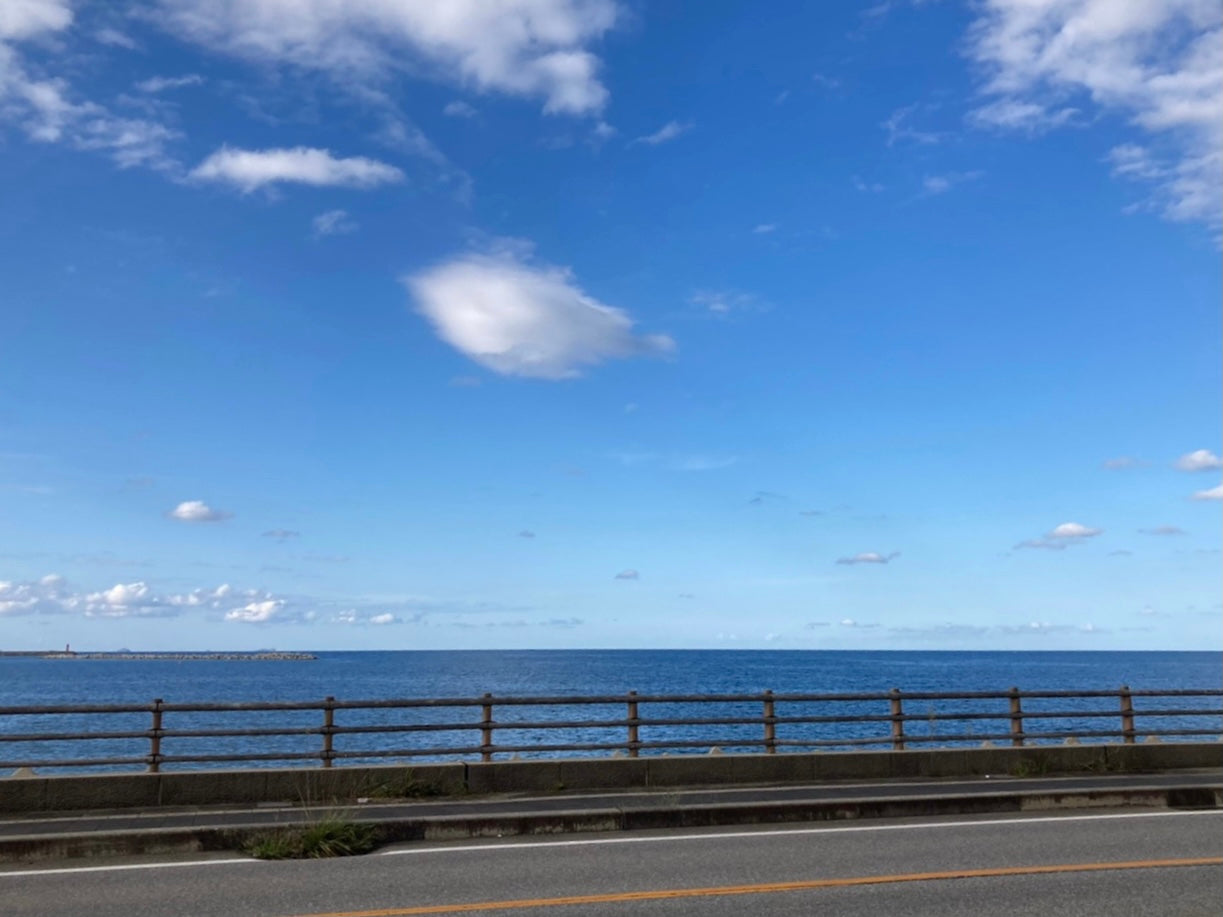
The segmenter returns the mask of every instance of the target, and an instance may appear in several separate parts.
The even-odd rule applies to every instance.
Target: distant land
[[[29,657],[49,659],[94,660],[130,660],[185,661],[295,661],[314,660],[318,657],[308,652],[286,652],[271,650],[244,652],[174,652],[170,651],[154,652],[134,652],[126,650],[90,652],[80,652],[68,650],[18,651],[0,651],[0,657]]]

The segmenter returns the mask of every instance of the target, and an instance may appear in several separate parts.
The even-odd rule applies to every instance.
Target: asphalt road
[[[271,863],[224,858],[0,869],[0,913],[7,917],[314,917],[389,917],[414,914],[555,915],[659,915],[881,915],[1046,917],[1121,914],[1217,917],[1223,894],[1223,812],[1131,811],[1029,816],[912,820],[794,827],[668,832],[401,846],[362,858]]]

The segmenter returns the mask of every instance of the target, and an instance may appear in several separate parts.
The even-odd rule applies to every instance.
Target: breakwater
[[[145,661],[302,661],[318,659],[314,654],[303,652],[262,651],[250,652],[134,652],[124,651],[106,652],[48,651],[0,651],[0,656],[15,656],[51,659]]]

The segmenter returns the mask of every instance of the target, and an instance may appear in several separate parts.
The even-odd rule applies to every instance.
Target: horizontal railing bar
[[[356,751],[336,751],[332,752],[332,758],[338,759],[401,757],[454,757],[458,756],[471,757],[479,756],[485,750],[478,746],[448,749],[428,748],[381,749]]]
[[[247,761],[304,760],[319,760],[320,754],[316,751],[308,752],[249,753],[226,755],[160,755],[158,760],[163,763],[217,763]]]
[[[8,761],[0,761],[0,769],[63,767],[91,767],[125,765],[143,765],[147,763],[147,757],[135,757],[78,759],[32,759]]]
[[[508,706],[611,705],[632,701],[641,704],[660,704],[756,703],[770,697],[775,702],[800,703],[885,701],[895,696],[890,692],[858,692],[854,693],[778,693],[770,695],[763,693],[717,695],[700,694],[670,695],[521,696],[458,698],[419,698],[324,701],[320,700],[263,702],[219,702],[161,703],[162,712],[247,712],[306,711],[330,709],[375,709],[400,708]],[[932,700],[1045,699],[1060,698],[1223,697],[1223,689],[1165,689],[1161,690],[1070,690],[1048,691],[897,692],[903,700],[914,701]],[[148,713],[155,709],[155,704],[105,704],[0,706],[0,716],[31,715],[91,714],[105,713],[122,714]]]
[[[139,732],[81,733],[22,733],[0,734],[0,742],[47,741],[77,741],[100,740],[148,739],[149,734],[148,730]]]
[[[162,740],[184,738],[253,737],[292,736],[319,735],[324,733],[324,727],[292,727],[261,729],[238,729],[160,730]]]
[[[422,732],[463,731],[479,731],[483,725],[480,721],[476,720],[464,724],[452,723],[426,724],[398,724],[347,726],[333,726],[330,731],[335,734],[404,733]]]

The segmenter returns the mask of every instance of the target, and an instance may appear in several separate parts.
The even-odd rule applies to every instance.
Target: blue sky
[[[115,3],[9,0],[0,7],[0,632],[2,648],[380,648],[569,647],[1201,649],[1220,643],[1220,195],[1223,53],[1217,0],[1022,0],[660,4],[615,0],[400,0],[155,0]]]

